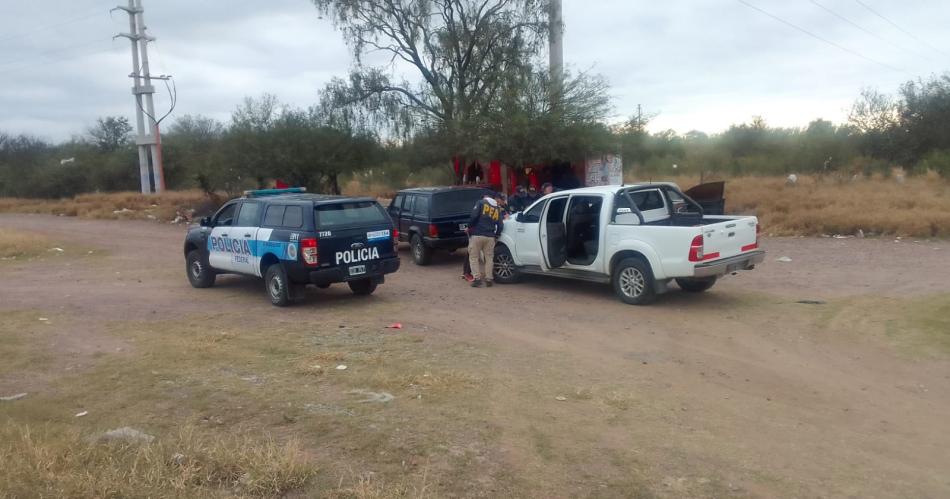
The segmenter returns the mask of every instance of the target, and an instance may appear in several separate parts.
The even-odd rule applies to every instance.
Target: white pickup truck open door
[[[540,228],[541,242],[541,247],[546,267],[550,269],[562,267],[567,260],[566,243],[566,224],[565,220],[566,208],[569,196],[565,195],[549,199],[545,207]]]

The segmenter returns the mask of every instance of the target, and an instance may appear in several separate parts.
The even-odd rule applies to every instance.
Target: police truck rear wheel
[[[348,284],[351,290],[355,295],[359,295],[364,296],[372,294],[375,290],[377,286],[376,282],[371,279],[363,279],[355,281],[349,281]]]
[[[424,266],[429,264],[431,259],[431,248],[426,247],[421,237],[417,234],[413,235],[410,243],[413,260],[417,265]]]
[[[268,267],[265,273],[265,285],[267,293],[273,305],[283,307],[292,303],[290,288],[290,284],[285,270],[281,264],[275,264]]]
[[[206,288],[212,286],[215,281],[215,275],[211,268],[198,250],[191,250],[186,257],[186,271],[190,284],[196,288]]]

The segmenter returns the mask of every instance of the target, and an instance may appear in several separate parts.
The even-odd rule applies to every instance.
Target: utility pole
[[[562,0],[551,0],[549,6],[549,65],[550,77],[552,85],[552,107],[556,107],[562,91],[563,75],[563,37]]]
[[[150,76],[147,43],[156,39],[147,35],[143,17],[142,0],[128,0],[128,6],[117,6],[114,10],[124,10],[130,17],[130,33],[121,33],[116,37],[125,37],[131,41],[132,51],[133,72],[129,75],[133,80],[132,92],[136,103],[136,144],[138,148],[141,190],[143,194],[164,192],[165,184],[161,160],[159,128],[155,118],[153,95],[155,92],[152,79],[165,79],[164,75],[158,78]],[[146,130],[146,114],[148,118],[148,126]]]
[[[563,33],[562,4],[562,0],[551,0],[550,4],[549,21],[549,58],[550,74],[552,81],[559,84],[563,77]]]

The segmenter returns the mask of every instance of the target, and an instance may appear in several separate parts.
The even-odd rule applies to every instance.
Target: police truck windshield
[[[390,222],[388,215],[377,203],[370,201],[362,201],[358,202],[343,202],[317,206],[315,210],[317,226],[321,230],[336,228],[385,224]]]

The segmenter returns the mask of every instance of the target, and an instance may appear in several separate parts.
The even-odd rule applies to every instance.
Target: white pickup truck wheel
[[[517,268],[509,249],[505,245],[500,245],[495,248],[493,268],[494,280],[499,283],[506,284],[516,283],[520,278],[520,273]]]
[[[655,285],[653,275],[648,263],[638,258],[626,258],[618,263],[614,271],[612,279],[615,292],[620,299],[627,304],[642,305],[652,302],[655,297]]]
[[[678,285],[683,291],[695,293],[703,292],[711,288],[716,283],[717,277],[712,275],[711,277],[699,278],[677,278],[676,281]]]

